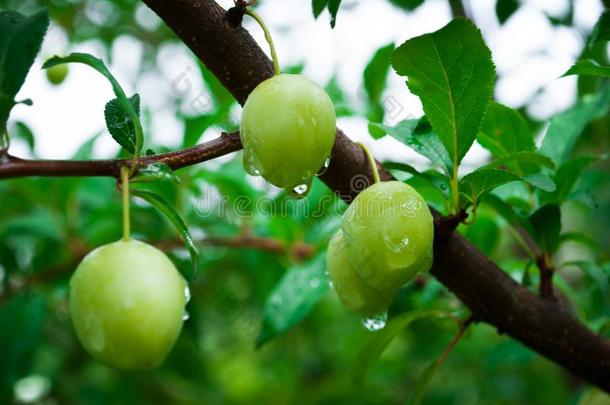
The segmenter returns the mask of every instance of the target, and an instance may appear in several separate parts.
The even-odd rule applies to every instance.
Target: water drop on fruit
[[[329,156],[325,161],[323,165],[316,175],[317,176],[321,176],[325,174],[328,169],[328,168],[330,165],[331,158]]]
[[[191,295],[190,290],[188,286],[185,286],[184,290],[184,294],[186,302],[186,303],[190,302],[191,298]]]
[[[307,192],[308,188],[308,185],[306,184],[301,184],[293,188],[294,193],[301,195]]]
[[[388,316],[387,315],[387,311],[383,313],[379,314],[369,318],[363,318],[362,323],[364,327],[368,330],[372,332],[376,332],[382,329],[386,326]]]
[[[182,320],[185,321],[189,319],[190,318],[190,314],[186,311],[185,311],[182,317]]]

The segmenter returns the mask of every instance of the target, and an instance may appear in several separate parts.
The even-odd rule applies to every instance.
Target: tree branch
[[[0,179],[7,178],[31,176],[57,177],[68,176],[108,176],[119,178],[121,166],[132,165],[132,159],[97,160],[84,161],[68,160],[34,160],[22,159],[9,155],[6,160],[0,163]],[[153,163],[164,163],[174,170],[216,158],[241,149],[241,143],[238,131],[229,133],[224,133],[216,139],[182,150],[167,153],[144,157],[139,160],[139,166],[143,167]]]

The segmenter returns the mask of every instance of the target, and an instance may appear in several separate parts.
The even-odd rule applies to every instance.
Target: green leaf
[[[288,330],[299,322],[312,311],[315,305],[328,289],[328,283],[325,274],[325,254],[321,253],[305,263],[295,266],[288,270],[269,296],[264,311],[262,329],[256,340],[257,348],[261,346],[275,337]]]
[[[527,164],[538,169],[544,167],[551,169],[555,169],[555,165],[551,159],[546,156],[536,152],[517,152],[513,154],[506,155],[495,160],[484,166],[484,168],[496,168],[506,166],[512,163],[517,163],[521,166]]]
[[[488,49],[479,30],[468,19],[455,19],[439,31],[408,40],[392,54],[392,65],[398,74],[409,77],[407,83],[412,93],[420,97],[427,118],[451,157],[454,171],[463,157],[471,146],[478,132],[485,112],[492,98],[495,78],[495,69]]]
[[[35,58],[39,51],[49,24],[48,10],[44,9],[28,17],[14,11],[0,11],[0,130],[4,129],[11,109],[14,105],[14,98],[20,89]]]
[[[569,159],[573,148],[578,138],[588,123],[595,119],[602,117],[606,114],[610,105],[610,86],[606,86],[602,91],[594,95],[585,96],[570,109],[552,118],[539,152],[548,156],[558,165]]]
[[[559,207],[557,204],[547,204],[540,208],[529,217],[533,228],[533,235],[542,251],[550,253],[554,253],[559,245],[561,226],[561,215]]]
[[[404,313],[390,320],[384,328],[372,334],[358,354],[352,372],[352,378],[356,385],[361,385],[367,372],[375,363],[390,343],[410,324],[416,320],[424,318],[449,318],[451,315],[443,311],[418,309]]]
[[[155,181],[164,181],[176,184],[180,184],[180,179],[167,164],[161,163],[154,163],[146,166],[142,168],[138,169],[137,176],[130,181],[133,183],[141,183]]]
[[[483,202],[494,210],[512,227],[516,229],[522,228],[530,234],[532,234],[531,224],[528,219],[516,213],[513,206],[499,197],[493,194],[487,194],[484,198]]]
[[[610,41],[610,10],[605,10],[600,17],[597,22],[592,31],[588,41],[588,46],[591,47],[596,43],[601,42],[605,42]]]
[[[335,27],[337,15],[341,0],[312,0],[312,9],[314,18],[317,18],[322,12],[327,7],[331,16],[331,20],[330,22],[331,28]]]
[[[18,379],[26,376],[31,370],[32,364],[36,350],[42,342],[44,323],[46,317],[47,309],[44,298],[39,295],[27,294],[15,297],[7,303],[0,307],[0,347],[4,348],[0,352],[0,398],[13,398],[12,393],[13,383]]]
[[[554,190],[554,185],[551,179],[547,176],[543,174],[539,174],[527,175],[522,177],[514,173],[504,170],[484,167],[474,171],[463,177],[460,181],[460,188],[461,192],[475,207],[482,196],[499,186],[515,181],[524,181],[535,187],[545,190]]]
[[[562,164],[557,171],[554,177],[554,181],[557,187],[555,191],[551,193],[545,193],[541,195],[541,200],[544,202],[552,202],[561,203],[571,193],[586,167],[593,162],[600,158],[584,156],[569,160]]]
[[[391,4],[400,8],[407,11],[412,11],[424,3],[424,0],[389,0]]]
[[[13,139],[20,139],[26,142],[31,153],[34,154],[35,150],[35,137],[28,125],[23,122],[19,121],[14,124],[11,131],[11,135]]]
[[[327,6],[328,4],[328,0],[312,0],[312,9],[314,17],[315,18],[317,18]]]
[[[429,159],[433,164],[441,166],[447,174],[451,174],[453,170],[453,164],[450,157],[438,136],[433,132],[431,127],[427,120],[423,117],[422,119],[409,119],[401,121],[394,127],[378,123],[374,123],[368,124],[381,130],[384,134],[388,134],[400,142],[410,147],[423,156]]]
[[[364,73],[364,88],[369,100],[369,120],[379,121],[383,120],[384,111],[381,105],[381,97],[386,85],[387,77],[390,66],[390,56],[394,50],[394,42],[378,49],[373,56],[365,68]]]
[[[520,2],[517,0],[497,0],[495,9],[497,17],[500,23],[503,24],[517,11],[520,6]]]
[[[473,223],[463,227],[463,232],[465,237],[487,256],[492,256],[501,239],[500,227],[498,225],[498,221],[490,215],[484,215],[478,214]]]
[[[552,192],[556,189],[556,185],[553,181],[548,175],[540,173],[533,173],[535,174],[530,174],[523,176],[523,180],[533,186],[543,191],[548,192]]]
[[[215,103],[216,111],[218,114],[222,111],[228,111],[235,101],[235,99],[227,89],[213,73],[202,63],[198,61],[197,65],[204,81],[211,93]]]
[[[450,182],[450,178],[437,171],[431,170],[423,172],[420,172],[416,169],[408,164],[396,162],[384,162],[383,165],[387,170],[394,171],[402,171],[411,174],[415,177],[418,177],[426,181],[435,188],[442,193],[445,198],[449,198]]]
[[[83,143],[72,157],[73,160],[90,160],[93,156],[93,148],[95,144],[101,133],[97,133],[89,139]]]
[[[155,208],[168,220],[174,225],[190,254],[192,263],[193,275],[196,273],[198,266],[198,252],[187,226],[184,221],[174,207],[162,197],[159,195],[150,191],[144,190],[133,190],[132,193],[136,196],[145,200]]]
[[[331,27],[331,28],[335,28],[337,16],[340,4],[341,4],[341,0],[329,0],[328,3],[328,9],[330,13],[331,17],[330,23]]]
[[[562,267],[569,266],[574,266],[578,267],[582,270],[584,274],[596,283],[600,288],[603,296],[608,296],[609,290],[610,277],[605,273],[603,268],[595,263],[587,261],[575,260],[562,263]]]
[[[573,242],[585,246],[589,248],[598,255],[603,258],[607,260],[609,257],[608,252],[595,240],[588,235],[584,233],[578,232],[568,232],[560,235],[560,244],[567,242]]]
[[[477,136],[477,140],[481,145],[492,153],[495,157],[501,157],[524,151],[535,151],[535,146],[532,132],[522,115],[517,111],[509,107],[492,101],[487,110],[481,126],[481,129]]]
[[[336,76],[333,76],[324,89],[331,99],[335,107],[336,117],[346,116],[352,116],[354,113],[343,90],[339,85],[338,81]]]
[[[117,97],[109,101],[106,105],[104,111],[104,115],[107,129],[116,142],[128,151],[133,154],[135,153],[136,143],[136,132],[134,123],[131,118],[130,111],[125,110]],[[137,93],[128,99],[134,111],[139,117],[140,109],[140,99]]]
[[[567,72],[562,75],[562,77],[572,75],[586,75],[604,77],[610,77],[610,67],[606,66],[602,66],[594,60],[589,59],[587,60],[580,60],[575,63]]]
[[[43,65],[43,70],[64,63],[81,63],[91,67],[107,78],[111,85],[118,101],[122,109],[129,114],[131,121],[134,125],[135,141],[135,146],[134,151],[138,155],[143,145],[143,133],[141,123],[138,115],[139,111],[134,108],[134,104],[127,97],[121,86],[107,68],[102,60],[91,55],[82,53],[73,53],[65,57],[54,56],[46,61]]]

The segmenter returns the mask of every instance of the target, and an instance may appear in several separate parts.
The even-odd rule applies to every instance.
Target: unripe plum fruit
[[[88,254],[79,265],[70,281],[70,311],[78,338],[90,355],[108,366],[119,369],[149,369],[159,366],[165,359],[177,339],[182,327],[186,301],[185,291],[187,284],[173,264],[163,252],[145,243],[134,240],[125,241],[121,240],[98,248]]]
[[[67,64],[58,64],[46,69],[46,75],[49,82],[54,85],[59,85],[64,81],[66,77],[69,72],[69,68]]]
[[[281,74],[266,80],[258,85],[249,96],[243,108],[240,131],[244,152],[244,164],[246,171],[254,175],[260,174],[269,182],[279,187],[289,189],[308,183],[320,170],[329,156],[335,139],[336,121],[334,106],[324,89],[301,75]]]
[[[349,206],[343,218],[341,226],[344,235],[346,251],[354,267],[362,279],[373,288],[383,293],[392,293],[414,277],[417,273],[428,271],[432,263],[434,228],[432,215],[425,201],[413,187],[398,181],[378,182],[360,193]]]
[[[362,279],[353,265],[346,250],[343,232],[339,229],[334,235],[329,243],[327,254],[327,269],[329,277],[340,300],[346,308],[367,317],[376,315],[382,313],[389,307],[395,296],[396,290],[393,294],[389,293],[383,293],[370,286]]]

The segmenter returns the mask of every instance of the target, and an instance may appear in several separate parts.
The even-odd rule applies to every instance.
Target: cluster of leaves
[[[495,74],[490,52],[477,28],[467,20],[457,19],[438,31],[409,40],[392,53],[390,64],[399,75],[406,76],[409,89],[420,98],[426,116],[419,119],[407,119],[393,126],[372,122],[370,126],[372,136],[389,135],[429,159],[435,169],[420,172],[405,162],[387,162],[385,167],[397,174],[408,173],[408,181],[425,192],[428,199],[439,211],[446,214],[466,210],[470,211],[474,230],[465,229],[465,234],[491,255],[500,237],[495,221],[487,215],[478,222],[477,209],[481,204],[486,212],[492,210],[503,219],[527,254],[525,263],[506,269],[519,272],[525,285],[533,285],[530,268],[544,261],[545,265],[558,269],[574,266],[582,270],[586,278],[592,278],[596,297],[603,296],[608,288],[610,263],[603,247],[586,233],[562,231],[562,206],[574,202],[594,210],[597,204],[587,185],[579,181],[585,169],[594,162],[608,159],[606,154],[575,155],[575,146],[589,123],[598,119],[606,119],[610,105],[610,87],[607,82],[609,67],[590,60],[579,60],[564,75],[589,75],[598,78],[598,92],[584,96],[572,108],[553,117],[548,124],[540,148],[536,147],[533,130],[519,111],[492,101]],[[461,177],[457,168],[475,140],[494,157],[491,162]],[[608,329],[608,306],[603,306],[578,306],[579,312],[593,328]],[[557,253],[565,242],[582,243],[596,255],[592,260],[562,260]],[[603,34],[609,12],[602,15],[591,36],[589,45],[608,41],[607,35]],[[565,279],[558,282],[562,292],[575,299],[576,305],[583,302]]]

